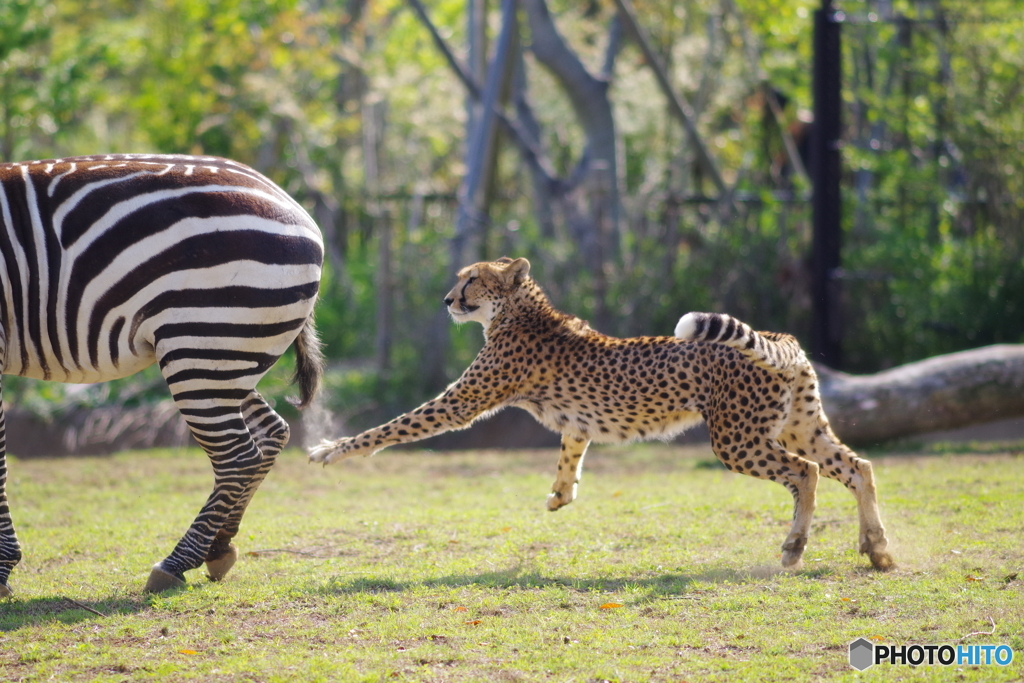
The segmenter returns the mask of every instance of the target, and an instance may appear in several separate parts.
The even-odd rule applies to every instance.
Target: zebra
[[[172,552],[153,567],[144,589],[155,593],[185,585],[184,573],[205,563],[211,580],[221,580],[238,558],[233,542],[247,505],[289,437],[289,426],[255,389],[258,381],[293,343],[296,350],[296,381],[300,389],[299,408],[309,404],[320,386],[324,360],[313,320],[323,261],[323,241],[318,227],[302,207],[267,178],[247,166],[223,158],[176,155],[107,155],[0,164],[0,367],[3,373],[69,383],[91,383],[129,376],[156,362],[192,435],[209,456],[215,475],[213,492]],[[21,557],[6,495],[6,432],[0,402],[0,597],[11,596],[8,577]]]

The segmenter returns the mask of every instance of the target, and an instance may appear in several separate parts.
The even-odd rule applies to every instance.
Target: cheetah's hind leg
[[[841,442],[831,429],[823,415],[819,415],[812,428],[802,430],[788,426],[784,433],[788,446],[806,454],[807,458],[817,461],[822,475],[840,482],[851,492],[857,501],[859,521],[859,552],[868,556],[874,568],[881,571],[887,571],[895,566],[895,562],[887,550],[888,541],[880,516],[873,470],[870,462],[857,456],[854,452]]]
[[[719,420],[707,420],[712,438],[712,448],[723,464],[731,471],[777,482],[785,486],[794,498],[794,515],[791,530],[782,546],[781,562],[784,568],[796,571],[802,569],[802,555],[807,542],[816,502],[816,491],[819,467],[816,463],[789,452],[775,439],[748,436],[737,428],[726,429],[719,425]]]

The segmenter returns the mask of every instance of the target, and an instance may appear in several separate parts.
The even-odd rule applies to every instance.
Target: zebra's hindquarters
[[[193,309],[166,310],[145,324],[152,332],[154,351],[172,397],[198,443],[206,450],[215,471],[215,484],[213,492],[174,551],[155,567],[147,588],[154,591],[179,585],[185,572],[207,563],[211,578],[221,579],[238,555],[230,540],[237,534],[244,510],[288,439],[288,426],[254,389],[259,380],[293,342],[304,363],[318,364],[310,348],[315,337],[311,319],[314,299],[297,297],[270,308],[258,306],[262,299],[258,295],[246,306],[225,307],[196,321]],[[319,383],[319,364],[315,371],[306,370],[307,382]],[[247,322],[247,312],[261,311]]]
[[[152,155],[106,155],[0,165],[0,362],[5,373],[63,382],[99,382],[126,376],[158,361],[177,406],[214,465],[216,486],[193,525],[159,568],[166,580],[156,581],[158,590],[183,582],[183,573],[207,561],[212,576],[219,579],[231,565],[222,558],[234,552],[229,545],[248,502],[287,438],[287,426],[255,391],[256,383],[294,341],[303,404],[310,401],[318,386],[323,365],[311,318],[321,275],[323,242],[318,228],[302,207],[264,176],[242,164],[219,158]],[[0,442],[0,595],[8,594],[7,577],[21,556],[6,500],[4,448]]]

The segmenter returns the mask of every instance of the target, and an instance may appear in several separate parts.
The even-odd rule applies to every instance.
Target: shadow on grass
[[[118,596],[99,600],[85,601],[75,601],[65,597],[48,597],[44,598],[0,600],[0,633],[34,626],[59,623],[71,625],[84,621],[97,620],[116,615],[133,614],[149,609],[151,602],[151,596],[126,597]]]
[[[475,586],[497,589],[519,589],[524,590],[563,587],[582,592],[613,592],[623,590],[639,591],[651,597],[665,598],[678,597],[699,591],[706,584],[744,583],[761,581],[787,572],[779,567],[764,566],[745,569],[717,568],[690,574],[664,574],[652,577],[615,577],[587,579],[546,576],[536,571],[524,572],[517,568],[476,574],[459,574],[421,580],[404,582],[388,578],[370,576],[347,580],[331,579],[321,584],[311,586],[309,592],[322,595],[399,593],[417,588],[458,587]],[[832,574],[832,570],[826,566],[802,572],[797,575],[813,579]]]

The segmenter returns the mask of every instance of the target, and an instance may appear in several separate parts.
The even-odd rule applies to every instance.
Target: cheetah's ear
[[[518,258],[511,262],[508,266],[505,272],[505,280],[507,285],[520,285],[528,278],[530,269],[530,262],[525,258]]]

